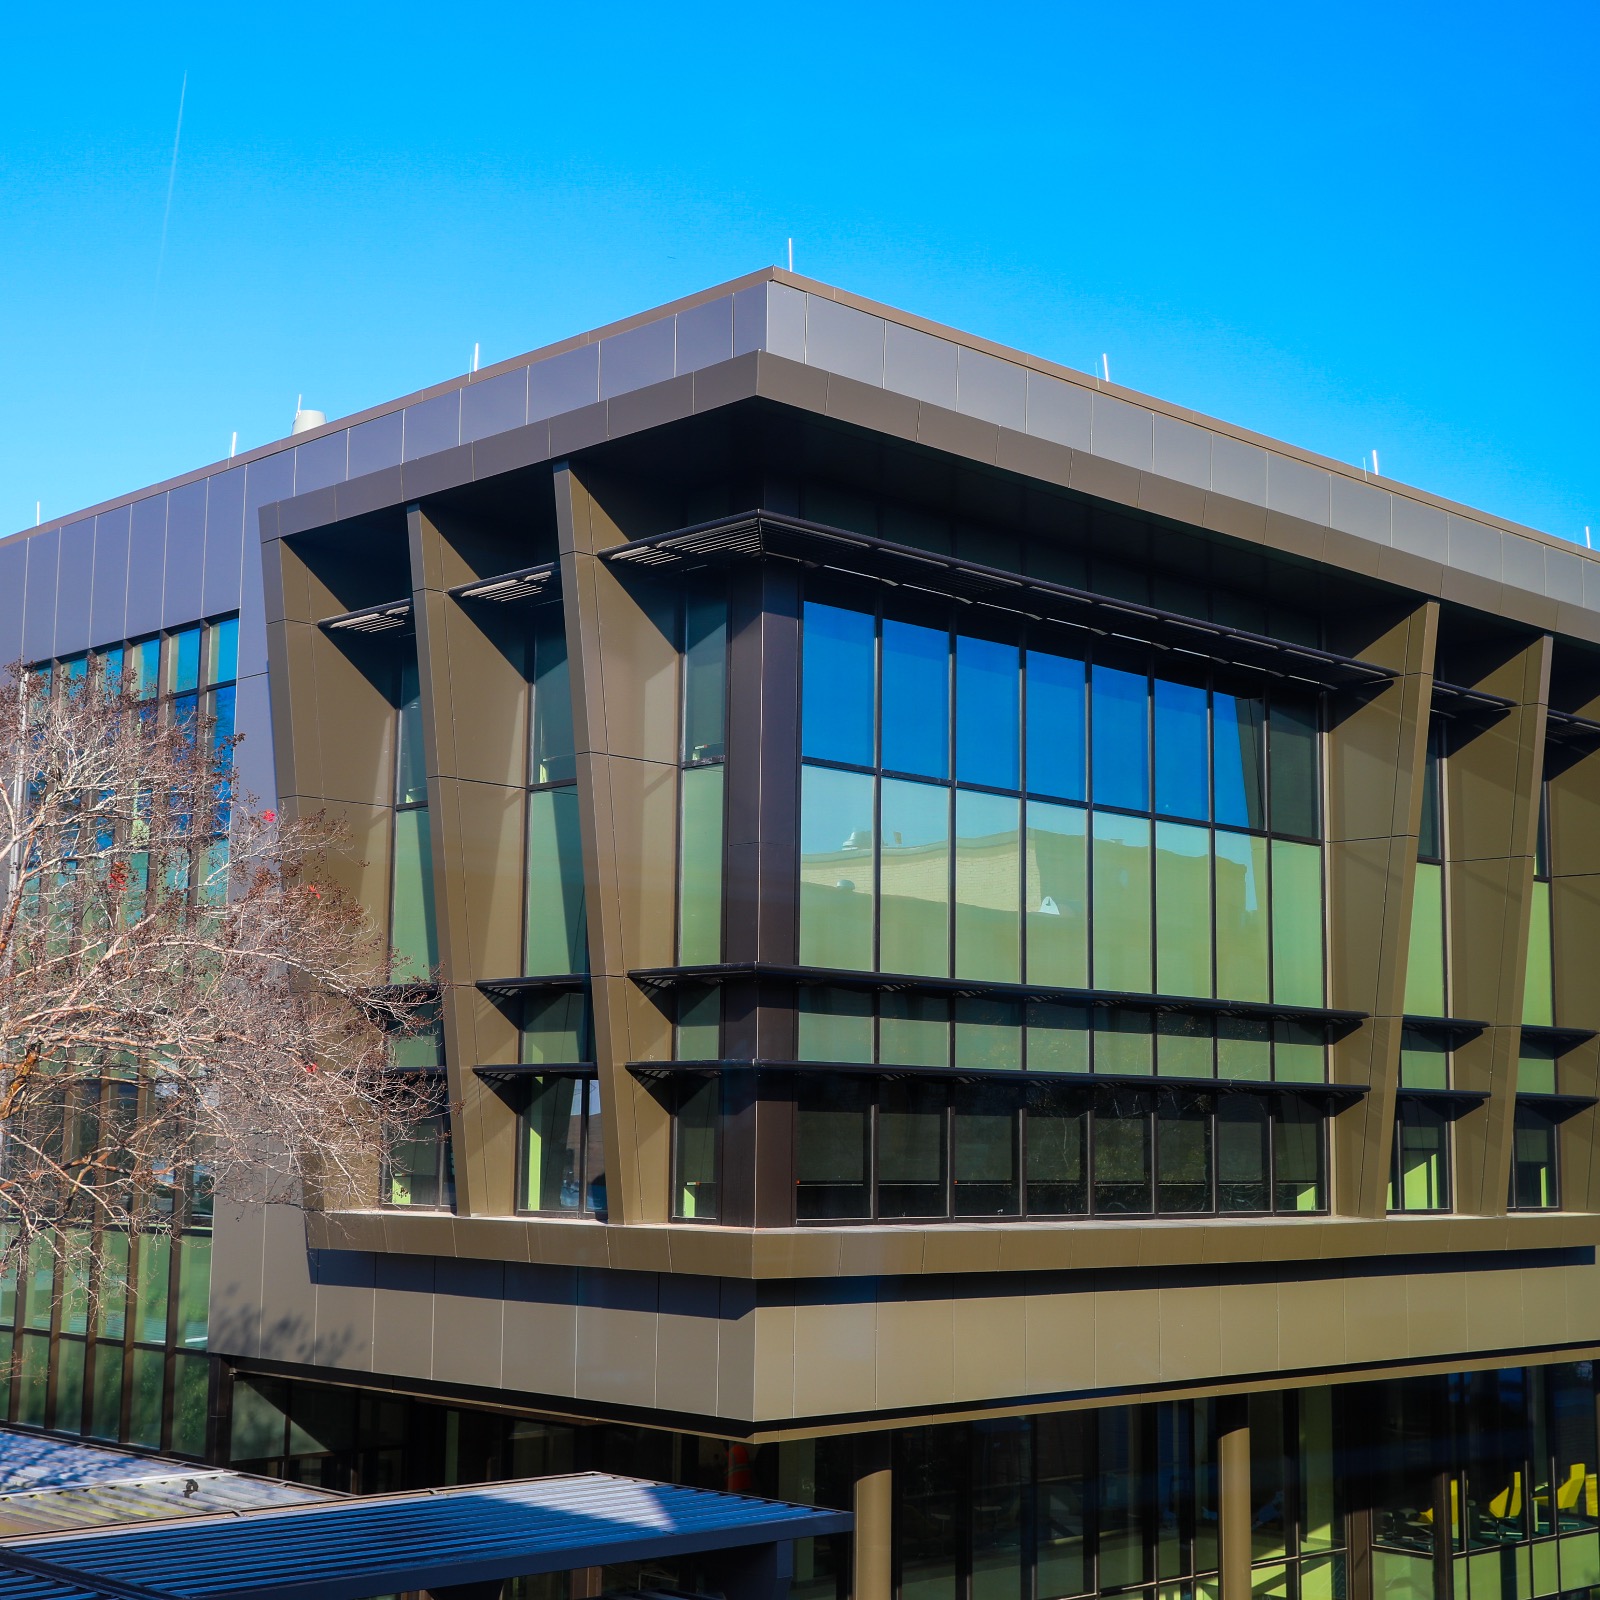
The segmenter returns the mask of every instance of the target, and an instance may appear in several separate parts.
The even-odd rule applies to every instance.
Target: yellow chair
[[[1573,1466],[1567,1480],[1557,1489],[1556,1504],[1558,1511],[1571,1511],[1575,1509],[1586,1484],[1591,1481],[1584,1464],[1579,1463]]]
[[[1522,1473],[1514,1472],[1511,1484],[1488,1502],[1487,1509],[1489,1518],[1498,1522],[1513,1522],[1520,1518],[1522,1509]]]

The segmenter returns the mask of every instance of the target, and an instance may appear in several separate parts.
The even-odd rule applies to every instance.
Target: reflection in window
[[[417,1120],[407,1135],[391,1150],[385,1167],[383,1191],[385,1205],[397,1207],[448,1209],[454,1205],[454,1182],[448,1110],[441,1104],[438,1110]],[[443,1085],[441,1080],[439,1099],[443,1100]]]
[[[531,1081],[522,1117],[522,1176],[519,1209],[531,1212],[604,1216],[606,1211],[606,1180],[599,1084],[596,1076],[540,1076]]]
[[[1514,1113],[1513,1154],[1509,1202],[1512,1210],[1559,1209],[1558,1161],[1558,1134],[1556,1121],[1548,1111],[1519,1100]]]
[[[694,1077],[675,1086],[673,1173],[673,1214],[676,1219],[708,1221],[717,1219],[719,1208],[719,1180],[718,1139],[721,1081],[717,1076]]]
[[[1444,1211],[1450,1209],[1449,1160],[1449,1120],[1438,1103],[1403,1096],[1399,1102],[1388,1196],[1388,1210],[1404,1212]]]

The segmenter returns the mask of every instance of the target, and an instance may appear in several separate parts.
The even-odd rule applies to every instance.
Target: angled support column
[[[1333,1047],[1331,1069],[1335,1081],[1371,1085],[1369,1094],[1338,1116],[1334,1126],[1334,1206],[1343,1215],[1383,1217],[1395,1114],[1406,967],[1416,869],[1424,765],[1438,627],[1438,603],[1429,600],[1393,621],[1380,635],[1351,652],[1395,670],[1400,676],[1375,693],[1348,694],[1335,708],[1328,744],[1328,849],[1330,1005],[1367,1012],[1370,1017]]]
[[[471,1070],[480,1062],[515,1059],[515,1027],[474,985],[478,979],[521,972],[521,874],[505,872],[506,863],[521,863],[526,797],[526,688],[519,666],[447,590],[478,575],[460,555],[447,518],[417,504],[407,514],[429,804],[429,822],[441,975],[441,1000],[452,1123],[458,1214],[503,1216],[514,1209],[515,1113],[509,1104]]]
[[[1482,1033],[1459,1044],[1454,1053],[1454,1086],[1489,1094],[1490,1100],[1456,1120],[1454,1143],[1457,1211],[1500,1216],[1506,1209],[1551,660],[1551,639],[1543,635],[1519,647],[1500,649],[1468,671],[1452,667],[1452,679],[1515,702],[1513,708],[1478,725],[1459,718],[1450,743],[1445,790],[1449,977],[1452,1011],[1490,1023]]]
[[[664,1107],[627,1068],[628,1061],[671,1057],[670,1018],[627,975],[633,969],[672,964],[675,955],[679,721],[678,596],[644,577],[630,575],[628,586],[595,555],[626,537],[572,462],[555,468],[558,543],[573,700],[596,1051],[601,1084],[610,1222],[661,1221],[667,1216],[670,1175],[670,1120]]]

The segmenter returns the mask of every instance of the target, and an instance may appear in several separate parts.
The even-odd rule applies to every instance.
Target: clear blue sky
[[[465,370],[476,340],[487,363],[778,260],[794,235],[797,270],[1085,370],[1107,351],[1114,380],[1355,463],[1376,445],[1385,474],[1571,538],[1600,523],[1596,267],[1600,10],[1589,4],[1121,5],[415,5],[11,8],[0,132],[0,532],[176,473],[286,433],[298,393],[333,418]],[[180,82],[188,88],[163,243]]]

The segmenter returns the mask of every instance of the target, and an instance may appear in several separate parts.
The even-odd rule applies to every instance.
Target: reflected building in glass
[[[174,1180],[175,1243],[102,1241],[102,1274],[58,1286],[43,1256],[0,1287],[10,1420],[365,1491],[596,1467],[853,1508],[855,1535],[796,1554],[803,1600],[1423,1600],[1528,1600],[1600,1590],[1596,1081],[1600,1063],[1600,569],[1586,550],[821,285],[771,270],[0,542],[0,655],[64,673],[125,672],[176,716],[204,701],[237,731],[240,790],[346,819],[359,849],[331,868],[390,933],[394,981],[428,988],[436,1026],[397,1050],[393,1070],[427,1078],[435,1105],[372,1182],[309,1213],[211,1204],[202,1173]],[[600,1587],[671,1586],[678,1573],[615,1571]]]

